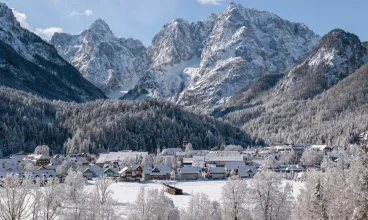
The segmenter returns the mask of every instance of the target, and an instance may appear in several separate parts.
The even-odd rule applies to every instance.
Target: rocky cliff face
[[[270,12],[248,9],[232,2],[225,11],[219,15],[211,14],[207,19],[190,24],[182,19],[177,19],[166,25],[162,29],[155,37],[149,50],[153,62],[151,67],[145,74],[126,98],[141,98],[146,96],[167,99],[186,107],[206,112],[226,102],[238,91],[260,77],[268,73],[287,73],[297,61],[307,54],[313,47],[319,38],[303,24],[289,22]]]
[[[78,35],[73,35],[62,33],[57,33],[52,37],[51,42],[62,56],[80,71],[83,76],[106,93],[109,97],[116,98],[122,96],[126,90],[132,89],[144,72],[150,66],[150,58],[146,53],[146,49],[140,41],[132,39],[119,38],[114,36],[108,25],[103,20],[98,19],[87,29]]]
[[[51,99],[59,99],[67,101],[73,101],[82,102],[102,98],[106,96],[97,88],[83,78],[79,72],[59,55],[55,48],[36,35],[27,30],[22,28],[14,16],[11,9],[4,4],[0,2],[0,81],[0,85],[3,85],[21,90],[27,91]]]

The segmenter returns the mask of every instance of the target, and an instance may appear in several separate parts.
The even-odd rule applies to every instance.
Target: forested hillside
[[[286,97],[274,97],[266,102],[261,102],[254,107],[233,112],[226,115],[225,119],[237,125],[242,126],[245,131],[253,138],[259,138],[263,139],[268,143],[282,142],[297,143],[322,143],[334,145],[343,145],[352,142],[357,135],[368,129],[367,119],[368,115],[368,65],[365,65],[330,89],[316,96],[312,99],[304,100],[288,101]]]
[[[227,123],[221,122],[210,117],[187,112],[172,104],[151,100],[142,101],[102,100],[81,104],[47,100],[27,93],[5,87],[0,87],[0,154],[6,155],[23,150],[30,152],[38,145],[45,144],[50,146],[52,152],[56,153],[65,150],[69,152],[85,151],[94,152],[124,150],[124,149],[153,151],[157,146],[166,147],[178,147],[185,137],[195,148],[207,149],[224,144],[239,144],[245,146],[252,143],[251,139],[241,130]]]

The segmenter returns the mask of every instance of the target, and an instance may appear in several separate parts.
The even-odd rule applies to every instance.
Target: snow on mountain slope
[[[276,86],[273,93],[279,94],[287,91],[289,97],[300,98],[310,98],[334,85],[339,81],[358,69],[366,63],[367,63],[367,49],[362,46],[362,44],[357,36],[339,29],[335,29],[326,34],[318,43],[315,48],[288,73]]]
[[[192,84],[185,89],[181,95],[178,103],[185,106],[190,106],[195,109],[203,109],[209,111],[218,106],[225,103],[238,91],[242,88],[248,85],[260,77],[268,73],[285,73],[292,68],[295,63],[311,50],[319,38],[303,24],[290,22],[285,20],[270,12],[244,8],[240,5],[235,3],[230,3],[226,11],[220,14],[214,27],[208,38],[208,40],[201,56],[201,64],[198,77],[194,79]]]
[[[145,96],[166,99],[187,107],[204,112],[209,112],[215,107],[227,102],[235,93],[258,78],[268,73],[286,73],[294,66],[296,62],[310,51],[319,38],[303,24],[289,22],[270,12],[248,9],[231,2],[226,11],[219,15],[211,14],[206,20],[190,23],[181,19],[177,19],[164,26],[156,36],[148,50],[153,62],[150,70],[146,71],[145,76],[141,78],[136,87],[130,94],[124,97],[129,99],[139,97],[137,91],[144,91]],[[199,63],[186,70],[183,65],[199,58]],[[162,75],[175,75],[175,85],[168,86],[173,84]],[[184,73],[190,69],[190,74]]]
[[[139,79],[150,64],[150,59],[146,52],[146,48],[139,40],[119,38],[114,36],[108,25],[103,20],[98,19],[87,29],[78,35],[71,35],[63,33],[57,33],[52,37],[51,42],[56,48],[60,54],[80,71],[85,78],[104,91],[110,98],[117,98],[123,95],[121,91],[127,91],[134,88]]]
[[[81,76],[79,72],[67,62],[59,56],[55,48],[30,31],[22,28],[14,16],[12,10],[3,3],[0,3],[0,85],[4,85],[10,87],[34,93],[47,98],[81,102],[102,98],[106,98],[104,94]]]

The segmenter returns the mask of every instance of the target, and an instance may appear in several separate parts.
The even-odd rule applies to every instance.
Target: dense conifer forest
[[[254,144],[246,133],[226,122],[222,122],[211,117],[192,113],[184,110],[170,103],[151,100],[142,101],[102,100],[80,104],[57,101],[51,101],[20,91],[0,86],[0,153],[4,156],[21,151],[32,152],[37,145],[49,145],[53,153],[66,152],[99,152],[123,150],[142,150],[152,152],[159,146],[162,148],[179,147],[184,139],[192,144],[197,149],[208,149],[225,144],[236,144],[245,146]]]

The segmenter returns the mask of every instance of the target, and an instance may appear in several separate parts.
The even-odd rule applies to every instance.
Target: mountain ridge
[[[0,59],[0,85],[4,85],[15,88],[20,89],[52,99],[59,99],[67,101],[74,101],[79,102],[107,98],[104,94],[81,76],[79,72],[59,55],[53,46],[44,41],[38,36],[31,32],[22,28],[16,19],[11,9],[7,7],[5,3],[0,3]]]

